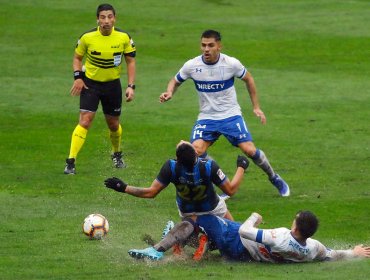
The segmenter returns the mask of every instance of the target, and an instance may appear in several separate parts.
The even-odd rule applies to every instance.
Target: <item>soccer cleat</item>
[[[122,152],[114,152],[111,156],[113,163],[116,168],[125,168],[126,166],[122,158]]]
[[[166,225],[164,229],[163,230],[161,238],[162,240],[175,225],[173,221],[171,220],[169,220]]]
[[[207,251],[208,249],[208,239],[207,235],[203,234],[202,234],[199,239],[199,245],[197,249],[193,255],[193,260],[198,261],[200,261],[203,257]]]
[[[67,158],[66,161],[65,169],[64,170],[64,174],[72,175],[76,174],[75,167],[75,159],[73,158]]]
[[[224,193],[223,193],[219,195],[220,198],[224,200],[226,200],[230,198],[230,196]]]
[[[277,174],[276,173],[274,177],[270,179],[271,183],[277,188],[281,196],[286,197],[290,195],[290,190],[288,184]]]
[[[172,246],[173,254],[176,255],[182,255],[183,251],[183,250],[182,246],[178,243],[177,243]]]
[[[154,249],[154,247],[148,247],[148,248],[141,250],[132,249],[128,251],[128,254],[132,257],[138,259],[142,259],[146,258],[152,260],[159,260],[163,258],[164,253],[162,252],[160,252]]]

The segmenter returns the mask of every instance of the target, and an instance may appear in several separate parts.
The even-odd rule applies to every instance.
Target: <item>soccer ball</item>
[[[99,214],[89,214],[85,219],[83,225],[83,233],[89,237],[91,239],[100,239],[106,235],[108,233],[109,229],[109,225],[108,221],[103,215]]]

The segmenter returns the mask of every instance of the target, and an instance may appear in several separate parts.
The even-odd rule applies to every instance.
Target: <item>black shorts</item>
[[[100,82],[94,81],[85,77],[84,81],[88,89],[83,88],[81,92],[80,99],[80,110],[85,111],[96,112],[100,101],[102,105],[103,113],[107,115],[116,116],[120,116],[121,112],[122,100],[122,90],[121,86],[120,79],[115,80],[107,82]]]

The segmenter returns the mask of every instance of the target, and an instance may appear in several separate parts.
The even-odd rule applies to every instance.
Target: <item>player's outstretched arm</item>
[[[356,245],[353,249],[345,250],[329,250],[328,254],[327,259],[331,261],[344,260],[356,258],[370,258],[370,247],[361,245]]]
[[[125,193],[134,196],[142,198],[153,198],[166,187],[165,185],[161,184],[158,180],[154,180],[149,188],[143,188],[131,186],[119,179],[115,177],[105,179],[104,183],[106,187],[115,190],[115,191]]]

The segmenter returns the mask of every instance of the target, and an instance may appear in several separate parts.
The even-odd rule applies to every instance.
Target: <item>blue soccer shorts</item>
[[[241,143],[246,142],[253,141],[252,136],[249,132],[245,122],[242,116],[239,115],[220,120],[211,120],[209,119],[197,120],[194,126],[191,134],[190,141],[192,143],[197,140],[201,139],[205,141],[214,142],[222,135],[226,137],[227,139],[232,145],[237,147]]]
[[[248,261],[252,258],[249,253],[242,243],[240,239],[239,233],[239,229],[241,224],[233,221],[211,215],[202,215],[197,217],[196,225],[203,230],[206,234],[213,247],[219,250],[222,256],[232,260]]]

